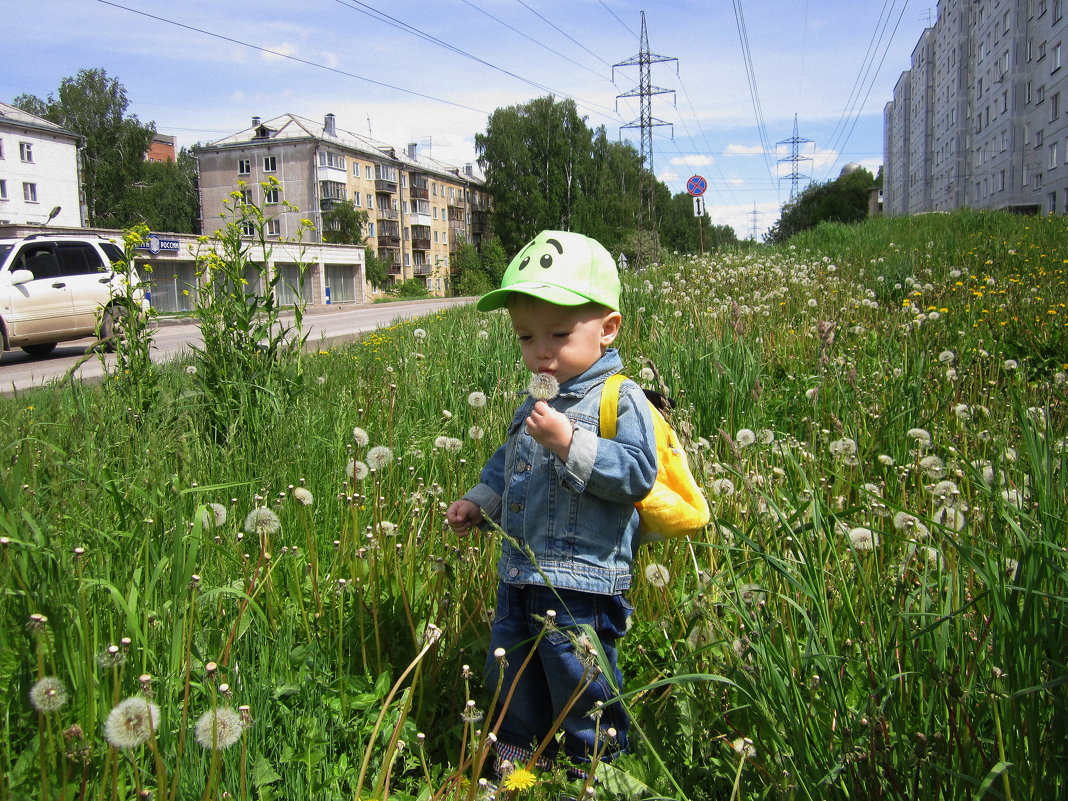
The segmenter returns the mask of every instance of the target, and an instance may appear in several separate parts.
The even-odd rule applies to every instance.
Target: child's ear
[[[604,347],[611,345],[619,333],[621,324],[621,314],[616,311],[612,311],[603,318],[602,327],[601,345]]]

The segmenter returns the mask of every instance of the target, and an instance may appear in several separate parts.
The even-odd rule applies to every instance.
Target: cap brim
[[[490,292],[482,296],[476,303],[476,309],[480,311],[490,311],[504,307],[512,293],[517,293],[543,300],[554,305],[567,306],[576,306],[591,302],[591,298],[559,286],[540,282],[519,282]]]

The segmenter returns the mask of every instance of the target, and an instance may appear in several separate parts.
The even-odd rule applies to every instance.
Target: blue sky
[[[923,29],[932,22],[936,4],[891,0],[446,0],[419,3],[388,0],[181,0],[39,0],[10,27],[0,85],[0,99],[9,102],[21,92],[45,96],[80,69],[102,67],[126,87],[133,113],[187,146],[220,138],[249,126],[252,115],[268,118],[289,112],[316,120],[334,112],[339,126],[401,147],[413,141],[435,158],[461,165],[475,160],[474,141],[493,109],[547,94],[573,98],[591,126],[604,126],[610,138],[639,142],[637,130],[620,128],[639,119],[637,99],[616,99],[639,85],[638,67],[611,68],[639,54],[640,12],[645,10],[650,52],[679,61],[652,65],[652,85],[675,91],[653,97],[652,116],[672,124],[654,129],[654,169],[674,192],[682,191],[689,176],[699,173],[709,181],[705,204],[714,223],[732,225],[742,238],[771,226],[790,193],[788,150],[775,144],[790,137],[796,113],[800,136],[815,141],[802,147],[799,171],[821,181],[835,177],[844,163],[857,162],[875,171],[882,160],[882,110]],[[758,99],[755,111],[746,52]],[[744,49],[737,13],[744,19]]]

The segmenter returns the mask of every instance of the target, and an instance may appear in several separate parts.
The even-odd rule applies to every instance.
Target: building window
[[[373,208],[373,199],[371,194],[365,194],[366,206],[369,210]]]
[[[360,175],[360,165],[357,161],[352,163],[353,172],[353,176],[359,179]]]
[[[238,164],[238,175],[247,175],[251,173],[251,159],[239,159]]]
[[[6,180],[0,178],[0,200],[8,200]]]
[[[277,168],[276,163],[276,157],[272,155],[264,157],[263,162],[263,168],[265,172],[275,172]]]
[[[253,193],[251,189],[240,189],[241,203],[245,205],[252,205],[254,201],[253,198]]]
[[[1064,0],[1054,0],[1053,5],[1053,19],[1054,23],[1059,22],[1063,15]]]
[[[1050,122],[1055,121],[1059,116],[1059,93],[1052,94],[1049,99],[1050,103]]]
[[[343,155],[329,151],[319,151],[319,165],[332,168],[346,170],[346,161]]]
[[[268,236],[274,236],[276,237],[280,235],[280,220],[277,218],[273,218],[266,221],[266,232]]]
[[[1029,104],[1032,99],[1032,81],[1026,81],[1024,89],[1024,100],[1025,104]]]
[[[26,142],[20,142],[19,149],[20,147],[20,158],[22,162],[29,163],[33,163],[33,147],[32,143]]]
[[[241,231],[241,235],[246,238],[250,238],[254,236],[255,230],[253,223],[245,221],[241,223],[240,227]]]
[[[266,189],[264,200],[265,204],[279,204],[279,191],[277,187],[274,188]]]
[[[375,223],[371,221],[368,225],[368,235],[371,237],[375,237]]]
[[[1055,213],[1057,208],[1056,204],[1057,196],[1057,192],[1054,190],[1048,194],[1048,212]]]
[[[4,140],[0,139],[0,159],[1,161],[4,157],[4,152],[3,141]]]
[[[374,180],[374,170],[372,165],[365,165],[365,171],[364,176],[366,180]]]
[[[23,182],[24,200],[29,203],[38,203],[36,183]]]
[[[1052,50],[1051,69],[1051,73],[1059,70],[1062,64],[1062,48],[1061,43],[1057,43]]]
[[[1002,169],[999,174],[997,189],[999,191],[1005,191],[1005,185],[1006,173],[1004,169]]]
[[[361,194],[358,192],[354,192],[353,199],[355,207],[361,207]]]
[[[1058,165],[1058,142],[1052,142],[1048,148],[1048,169],[1055,169]]]

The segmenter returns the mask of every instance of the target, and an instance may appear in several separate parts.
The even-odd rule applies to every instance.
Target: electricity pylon
[[[813,143],[813,140],[799,137],[798,132],[797,114],[795,112],[793,127],[793,134],[790,138],[779,141],[777,145],[789,144],[791,148],[791,156],[778,159],[780,163],[787,162],[792,165],[790,174],[781,177],[780,180],[791,180],[790,202],[794,200],[797,195],[799,182],[803,179],[811,180],[810,176],[798,173],[798,164],[803,161],[812,161],[811,157],[800,155],[799,148],[801,144]]]

